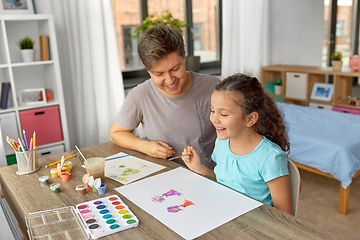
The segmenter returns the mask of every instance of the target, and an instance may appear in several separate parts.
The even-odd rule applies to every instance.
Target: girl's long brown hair
[[[241,93],[244,97],[244,101],[241,97],[233,100],[244,110],[244,117],[253,112],[257,112],[259,115],[258,119],[254,126],[256,132],[266,137],[273,142],[280,146],[282,150],[286,152],[290,149],[290,145],[288,139],[286,127],[284,123],[283,118],[274,101],[268,94],[266,94],[257,78],[248,76],[243,74],[236,74],[231,76],[230,76],[219,83],[215,86],[215,90],[220,91],[229,91]]]

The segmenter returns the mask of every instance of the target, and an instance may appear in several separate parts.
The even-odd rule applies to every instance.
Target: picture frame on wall
[[[0,14],[34,14],[33,4],[32,0],[0,0]]]
[[[314,83],[314,86],[313,86],[310,98],[315,100],[330,101],[332,100],[332,98],[334,90],[334,86],[333,84],[321,83]]]

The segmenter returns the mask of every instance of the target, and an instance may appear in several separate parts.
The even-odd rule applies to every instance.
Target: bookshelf
[[[287,65],[272,65],[261,68],[261,82],[265,88],[266,83],[273,82],[279,78],[283,80],[283,90],[281,95],[270,94],[274,97],[281,98],[285,102],[308,106],[312,103],[319,105],[330,106],[335,109],[338,108],[348,109],[348,112],[356,111],[360,115],[360,106],[351,105],[345,97],[352,95],[353,77],[360,77],[360,72],[342,71],[333,71],[332,68],[323,68],[311,66]],[[326,83],[326,76],[332,76],[334,89],[333,95],[331,101],[327,101],[311,99],[311,93],[315,83]],[[286,91],[288,82],[287,81],[287,73],[292,73],[307,74],[304,83],[304,88],[305,86],[303,97],[300,98],[289,95]],[[292,91],[299,91],[301,90],[297,85],[297,89]]]
[[[37,133],[37,139],[42,138],[47,140],[41,145],[37,145],[37,151],[38,157],[50,154],[55,154],[70,150],[68,129],[61,78],[55,30],[53,16],[48,14],[30,14],[26,15],[0,15],[0,83],[5,82],[9,82],[11,86],[10,89],[7,109],[0,108],[0,124],[3,134],[3,141],[8,134],[10,138],[16,139],[21,136],[24,128],[28,136],[31,136],[33,131],[37,129],[44,132],[43,137]],[[19,100],[19,92],[29,89],[49,89],[52,93],[52,99],[48,101],[44,101],[25,103]],[[25,37],[26,35],[35,40],[35,62],[23,62],[19,48],[17,44],[18,40]],[[48,42],[49,46],[48,50],[49,58],[44,57],[44,46],[40,46],[40,42],[44,42]],[[52,133],[54,126],[48,126],[47,121],[53,121],[57,118],[55,129],[61,129],[55,133]],[[5,144],[5,151],[7,156],[15,153],[8,144]],[[57,133],[56,138],[48,137]],[[48,36],[42,40],[40,36]]]

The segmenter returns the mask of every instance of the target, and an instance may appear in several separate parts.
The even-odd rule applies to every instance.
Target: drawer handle
[[[348,111],[343,111],[343,113],[351,113]]]
[[[40,154],[42,155],[46,155],[51,153],[51,151],[47,151],[49,152],[44,152]]]
[[[294,75],[294,77],[301,77],[298,75]]]
[[[42,111],[40,112],[36,112],[35,115],[45,114],[44,113],[46,112]]]
[[[318,106],[319,109],[323,109],[325,107],[321,106]]]

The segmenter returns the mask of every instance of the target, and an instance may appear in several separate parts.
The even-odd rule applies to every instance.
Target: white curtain
[[[269,33],[269,11],[269,0],[225,0],[223,3],[223,15],[222,65],[221,69],[222,79],[236,73],[242,73],[260,78],[261,66],[269,65],[270,62],[269,53],[270,38]]]
[[[110,137],[109,132],[117,114],[121,107],[125,97],[122,75],[121,71],[116,38],[110,0],[52,0],[49,6],[51,12],[54,16],[56,27],[61,68],[69,130],[71,148],[74,149],[74,145],[81,147],[91,146],[101,143],[110,141]]]

